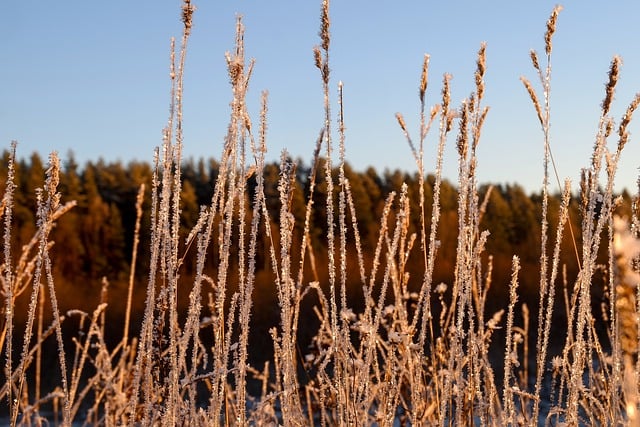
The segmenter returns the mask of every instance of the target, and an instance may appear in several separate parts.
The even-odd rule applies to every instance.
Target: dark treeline
[[[64,162],[59,187],[63,202],[77,200],[77,206],[63,216],[51,234],[54,245],[52,249],[53,272],[63,309],[95,307],[106,277],[109,284],[111,313],[122,313],[128,281],[136,215],[135,202],[140,184],[146,185],[136,276],[136,306],[142,308],[148,271],[152,165],[141,162],[89,162],[80,167],[70,153]],[[518,184],[492,187],[480,227],[490,231],[485,253],[485,272],[489,256],[492,257],[491,291],[487,306],[490,311],[506,307],[507,285],[510,279],[512,256],[519,255],[522,267],[520,278],[521,300],[537,307],[540,250],[541,196],[528,194]],[[351,185],[365,265],[370,266],[377,243],[381,217],[386,198],[393,191],[399,194],[403,183],[407,183],[411,206],[410,231],[420,234],[419,184],[417,175],[399,171],[378,172],[373,167],[359,173],[346,165],[345,174]],[[17,166],[17,187],[13,217],[12,245],[15,255],[33,237],[36,229],[36,189],[43,186],[46,161],[34,153],[28,160],[22,159]],[[219,168],[217,160],[187,160],[182,167],[182,226],[184,239],[197,221],[201,206],[210,204]],[[440,243],[433,283],[452,284],[458,231],[456,187],[445,180],[441,188],[441,217],[438,235]],[[256,259],[257,273],[254,320],[259,325],[277,316],[277,299],[272,277],[268,237],[261,231]],[[326,210],[327,186],[319,172],[314,199],[311,239],[317,263],[327,262],[326,239],[313,238],[327,232]],[[301,242],[309,183],[309,167],[299,162],[292,179],[298,181],[290,202],[296,221],[294,241]],[[266,164],[264,175],[268,210],[272,227],[277,227],[280,208],[278,189],[280,165]],[[349,268],[348,293],[354,305],[361,304],[362,286],[358,272],[354,239],[350,236],[347,260]],[[562,261],[570,287],[577,272],[576,255],[570,233],[567,229],[562,242]],[[423,275],[422,255],[418,236],[409,263],[410,283],[417,291]],[[194,248],[182,248],[185,254],[182,274],[185,284],[193,277],[196,257]],[[553,243],[559,208],[559,197],[550,200],[550,250]],[[430,220],[433,197],[434,177],[428,175],[426,189],[426,216]],[[574,230],[581,229],[578,202],[574,200],[569,218]],[[210,255],[207,275],[215,278],[217,257]],[[5,151],[0,184],[4,189],[9,153]],[[628,213],[630,206],[628,194],[622,194],[621,214]],[[249,194],[253,194],[256,177],[249,177]],[[327,277],[304,277],[325,284]],[[481,202],[490,187],[480,186]],[[581,247],[580,236],[576,235],[576,246]]]

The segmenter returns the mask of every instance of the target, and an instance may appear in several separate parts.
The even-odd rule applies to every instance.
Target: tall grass
[[[105,339],[108,283],[93,313],[59,310],[50,254],[50,232],[59,217],[74,206],[74,202],[62,204],[58,189],[59,159],[52,153],[43,188],[37,191],[37,232],[19,255],[11,252],[12,210],[15,193],[15,147],[13,143],[2,207],[4,219],[4,250],[1,276],[4,320],[0,338],[5,357],[5,383],[0,390],[10,425],[85,424],[112,425],[518,425],[557,424],[638,425],[639,343],[640,222],[637,195],[632,218],[617,218],[613,184],[619,159],[629,137],[628,126],[640,101],[637,94],[617,125],[610,113],[620,66],[617,56],[612,61],[591,163],[582,172],[580,200],[581,230],[570,230],[581,272],[574,280],[561,275],[560,254],[572,196],[569,180],[562,186],[557,225],[549,223],[552,172],[561,188],[552,153],[550,126],[552,41],[561,8],[553,9],[545,34],[545,65],[534,50],[529,54],[543,93],[540,97],[530,80],[522,78],[542,129],[543,155],[539,301],[535,336],[530,335],[529,307],[519,302],[519,259],[514,253],[508,299],[498,312],[488,312],[486,304],[492,281],[493,260],[485,250],[491,231],[480,228],[491,191],[481,200],[475,171],[482,165],[477,153],[488,108],[484,104],[487,45],[479,46],[472,94],[457,107],[450,102],[450,75],[443,76],[439,102],[428,109],[429,55],[425,55],[418,86],[420,112],[417,145],[401,113],[396,116],[416,163],[420,184],[417,196],[404,185],[386,199],[371,262],[365,261],[350,182],[345,173],[346,151],[343,85],[338,83],[338,157],[334,159],[330,61],[331,26],[329,0],[322,1],[319,45],[312,50],[323,88],[325,113],[313,156],[302,236],[296,240],[292,201],[297,167],[283,151],[280,165],[278,218],[270,218],[263,177],[267,147],[268,95],[265,91],[257,127],[253,125],[245,103],[254,63],[245,59],[243,20],[237,20],[235,49],[226,56],[232,94],[230,118],[221,158],[221,167],[210,204],[202,207],[196,226],[185,236],[180,233],[183,135],[182,108],[185,64],[194,8],[189,0],[182,5],[183,33],[178,47],[171,43],[171,110],[161,146],[155,153],[151,197],[151,247],[146,291],[134,280],[144,187],[140,188],[122,341],[110,348]],[[249,365],[251,317],[256,303],[256,260],[259,236],[266,235],[279,312],[279,324],[270,330],[274,357],[260,368]],[[433,271],[439,256],[440,194],[444,148],[453,138],[458,153],[457,244],[452,283],[434,283]],[[323,243],[328,249],[327,265],[318,264],[312,239],[315,191],[321,180],[325,187],[327,222]],[[56,340],[60,384],[48,390],[41,383],[43,343]],[[310,348],[300,348],[298,335],[304,301],[314,302],[318,325]],[[425,143],[430,132],[436,132],[433,203],[428,207],[425,192]],[[596,316],[592,291],[596,271],[604,269],[607,288],[605,309]],[[146,292],[144,315],[136,335],[129,334],[133,292]],[[196,275],[188,288],[180,283],[185,252],[197,252]],[[409,288],[409,256],[417,252],[424,271],[419,289]],[[347,276],[359,277],[364,305],[359,311],[347,296]],[[22,341],[18,339],[15,311],[17,298],[29,300]],[[412,233],[410,197],[418,197],[420,228]],[[566,324],[556,325],[559,289],[563,290]],[[63,323],[76,318],[80,330],[64,339]],[[551,333],[564,335],[563,349],[550,349]],[[355,244],[358,265],[350,265],[347,250],[350,240]],[[185,313],[178,313],[178,297],[186,294],[189,304]],[[218,268],[216,277],[207,276],[205,265],[213,259]],[[43,312],[46,303],[53,314],[52,324],[45,326]],[[603,268],[597,256],[605,248],[608,262]],[[252,394],[249,383],[258,381],[260,391]],[[535,351],[530,356],[529,339],[536,340]],[[609,148],[609,138],[618,139],[613,152]],[[606,334],[599,333],[596,325],[606,325]],[[247,181],[255,176],[253,193]]]

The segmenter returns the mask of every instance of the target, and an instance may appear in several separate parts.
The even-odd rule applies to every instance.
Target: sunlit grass
[[[134,282],[144,186],[140,190],[122,339],[113,347],[105,340],[108,282],[93,312],[59,310],[52,268],[50,233],[57,221],[75,202],[62,204],[58,187],[59,159],[51,154],[43,188],[37,190],[37,232],[19,254],[11,253],[12,213],[15,196],[15,144],[11,153],[2,208],[4,220],[4,257],[2,267],[3,321],[0,342],[6,362],[0,395],[11,425],[40,425],[44,423],[118,425],[435,425],[638,424],[638,386],[640,379],[638,302],[640,209],[635,198],[632,218],[615,217],[618,200],[612,191],[617,165],[629,136],[627,128],[640,99],[637,95],[617,125],[610,115],[621,60],[612,61],[591,163],[582,172],[580,200],[581,229],[570,229],[571,183],[560,186],[553,159],[550,126],[552,44],[560,8],[554,9],[546,26],[544,63],[533,50],[530,54],[541,92],[526,78],[522,78],[541,126],[543,147],[539,307],[528,307],[519,300],[520,259],[513,254],[508,299],[497,313],[486,309],[493,265],[485,250],[491,231],[480,227],[492,191],[481,199],[475,172],[483,165],[477,153],[488,108],[484,104],[485,44],[479,46],[471,95],[456,107],[450,99],[450,76],[444,74],[438,102],[429,109],[429,55],[425,56],[419,80],[420,114],[416,140],[401,114],[396,117],[416,163],[420,185],[417,196],[404,185],[387,197],[371,258],[364,256],[350,182],[345,173],[346,149],[342,84],[338,84],[337,115],[332,116],[329,1],[322,2],[319,46],[312,50],[323,86],[325,114],[315,147],[303,224],[297,224],[292,208],[297,165],[283,151],[278,184],[279,218],[270,218],[264,184],[265,154],[267,149],[268,95],[263,93],[259,120],[254,125],[245,102],[254,64],[244,57],[244,27],[238,19],[235,48],[226,57],[232,92],[230,120],[211,203],[201,209],[197,224],[186,235],[181,231],[182,149],[182,84],[193,6],[185,0],[182,9],[184,31],[178,48],[171,46],[171,110],[162,145],[155,153],[151,192],[149,272],[145,290]],[[278,307],[279,324],[270,330],[274,356],[263,366],[250,366],[252,314],[261,302],[256,295],[256,260],[259,236],[265,236]],[[456,252],[451,283],[434,283],[434,266],[439,262],[442,164],[447,143],[456,144],[458,159]],[[298,335],[303,304],[314,300],[317,328],[310,347],[301,348]],[[581,272],[574,281],[562,274],[561,241],[568,231]],[[326,234],[312,237],[315,190],[321,181],[326,196]],[[144,313],[136,335],[129,334],[133,292],[146,292]],[[600,314],[591,292],[595,271],[605,271],[607,300]],[[43,386],[42,358],[57,357],[60,383],[48,389]],[[197,252],[194,279],[187,288],[180,281],[185,251]],[[363,306],[358,310],[347,296],[347,278],[355,277],[361,282]],[[409,289],[408,263],[418,259],[424,273],[418,291]],[[426,159],[434,159],[433,205],[426,206]],[[549,213],[552,180],[563,189],[558,212]],[[25,325],[16,325],[15,306],[20,297],[28,301]],[[411,232],[411,197],[418,197],[420,229]],[[317,262],[313,239],[320,238],[328,250],[327,263]],[[567,321],[560,329],[554,321],[559,300],[563,298]],[[565,345],[554,354],[549,347],[551,335],[563,335]],[[426,137],[436,133],[435,153],[425,153]],[[43,343],[56,340],[57,355],[43,354]],[[179,312],[178,295],[187,294],[187,312]],[[207,276],[205,266],[214,258],[217,276]],[[74,335],[63,327],[72,318],[79,327]],[[43,324],[45,307],[54,314],[51,325]],[[530,309],[537,320],[537,331],[529,329]],[[350,243],[356,248],[355,262],[346,255]],[[335,157],[333,122],[336,117],[338,143]],[[597,257],[603,247],[608,255],[606,266]],[[496,360],[491,349],[497,343],[503,348]],[[300,240],[294,237],[295,226],[303,230]],[[618,139],[610,151],[609,139]],[[247,183],[255,177],[254,190]]]

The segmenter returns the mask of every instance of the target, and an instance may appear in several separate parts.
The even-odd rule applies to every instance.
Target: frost
[[[397,344],[402,342],[403,340],[402,335],[397,332],[393,331],[391,332],[390,332],[388,337],[390,342]]]

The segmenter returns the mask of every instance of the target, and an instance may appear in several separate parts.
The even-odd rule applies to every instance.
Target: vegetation
[[[184,30],[178,51],[171,45],[171,114],[152,164],[88,163],[81,169],[70,154],[64,166],[53,152],[46,167],[35,153],[28,162],[16,160],[16,143],[5,153],[2,172],[4,247],[1,275],[2,316],[0,343],[5,359],[0,405],[11,426],[82,422],[92,425],[432,425],[526,425],[539,424],[640,425],[638,387],[640,383],[639,336],[640,196],[613,195],[617,163],[629,138],[627,128],[640,101],[638,93],[617,125],[610,114],[621,59],[612,61],[591,164],[583,170],[580,195],[573,199],[568,181],[552,195],[553,160],[549,133],[552,41],[560,8],[554,9],[546,26],[544,63],[534,50],[530,55],[542,92],[523,79],[542,129],[544,163],[542,192],[528,197],[519,186],[480,186],[474,173],[480,165],[476,153],[488,108],[484,106],[485,45],[479,47],[473,93],[459,106],[450,105],[450,76],[443,76],[440,102],[426,110],[429,58],[426,54],[419,84],[420,122],[416,141],[399,113],[396,118],[416,161],[417,173],[353,171],[346,161],[341,84],[337,102],[337,151],[334,142],[329,56],[330,44],[329,1],[322,1],[320,43],[313,52],[323,85],[326,116],[309,167],[282,152],[280,165],[266,163],[268,94],[262,94],[262,110],[255,126],[244,104],[253,63],[245,60],[242,21],[238,20],[235,50],[226,56],[233,96],[228,131],[219,161],[182,159],[182,80],[194,6],[184,0],[182,10]],[[455,139],[460,174],[455,186],[441,178],[443,147]],[[424,143],[429,132],[437,134],[434,174],[426,174]],[[612,151],[608,140],[617,139]]]

